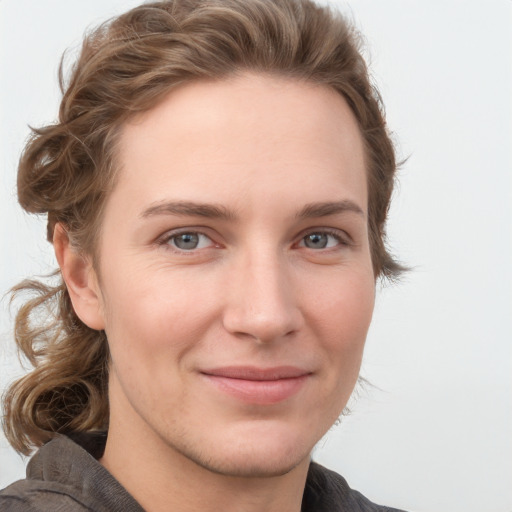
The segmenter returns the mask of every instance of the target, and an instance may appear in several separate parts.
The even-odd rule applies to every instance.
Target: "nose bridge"
[[[244,251],[239,257],[232,274],[229,285],[228,301],[224,317],[224,322],[226,329],[235,334],[248,336],[263,342],[271,341],[296,331],[301,327],[301,314],[294,296],[292,278],[287,268],[285,259],[273,247],[264,247],[260,245],[257,249]]]

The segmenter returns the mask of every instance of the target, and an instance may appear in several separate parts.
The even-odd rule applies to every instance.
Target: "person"
[[[397,165],[378,94],[371,85],[356,31],[339,14],[308,0],[171,0],[140,5],[88,34],[63,94],[57,123],[35,130],[22,155],[18,175],[18,200],[26,212],[48,214],[48,240],[54,245],[61,281],[56,284],[25,280],[13,292],[36,294],[17,312],[16,343],[35,369],[11,385],[5,397],[3,427],[12,447],[25,455],[38,448],[27,469],[27,477],[0,492],[1,510],[86,510],[387,511],[350,488],[344,478],[311,461],[311,450],[342,413],[357,381],[365,340],[373,312],[376,279],[397,277],[403,269],[386,248],[385,226]]]

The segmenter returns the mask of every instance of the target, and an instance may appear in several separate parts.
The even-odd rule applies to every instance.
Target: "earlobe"
[[[71,244],[65,227],[61,224],[57,223],[54,230],[53,243],[56,257],[74,309],[78,317],[89,327],[96,330],[103,330],[105,326],[101,295],[97,276],[89,257],[79,253]]]

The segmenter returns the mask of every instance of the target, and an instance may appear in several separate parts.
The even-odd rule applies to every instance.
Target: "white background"
[[[402,260],[415,267],[402,284],[380,291],[361,373],[374,384],[353,404],[353,412],[320,443],[314,458],[343,474],[351,484],[373,500],[418,512],[512,512],[512,79],[512,0],[443,0],[356,0],[338,4],[366,35],[373,75],[384,97],[390,126],[396,135],[400,157],[410,157],[403,168],[391,212],[389,230],[392,247]],[[31,124],[37,126],[55,119],[59,96],[56,79],[59,57],[66,48],[78,46],[84,29],[139,2],[123,0],[0,0],[0,241],[0,294],[26,276],[48,272],[55,264],[49,245],[44,241],[45,221],[28,218],[16,204],[15,186],[16,161]],[[10,336],[12,321],[4,298],[0,312],[0,388],[20,372]],[[23,475],[25,465],[0,436],[0,488]]]

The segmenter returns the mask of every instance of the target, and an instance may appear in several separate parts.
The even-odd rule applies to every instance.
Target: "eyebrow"
[[[169,215],[192,216],[225,220],[231,221],[235,221],[239,218],[235,211],[231,210],[220,204],[204,203],[200,203],[189,201],[169,201],[152,205],[142,212],[140,218],[145,218],[162,215]],[[300,219],[317,218],[348,212],[353,212],[365,218],[365,213],[357,204],[349,200],[344,200],[336,202],[320,202],[310,203],[306,205],[297,213],[296,218]]]
[[[367,218],[361,207],[351,200],[343,200],[336,202],[317,202],[308,204],[297,214],[297,218],[302,219],[324,217],[341,213],[352,212],[357,214],[364,218]]]
[[[181,201],[171,202],[173,201],[154,204],[142,212],[141,217],[146,218],[161,215],[170,215],[193,216],[233,221],[237,219],[237,214],[231,210],[222,205],[206,203],[199,203],[188,201]]]

